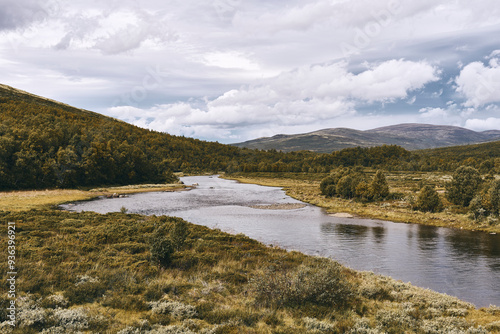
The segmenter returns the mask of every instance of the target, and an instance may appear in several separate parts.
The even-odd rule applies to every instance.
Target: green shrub
[[[170,266],[172,258],[174,252],[174,248],[170,239],[166,238],[164,234],[161,229],[157,229],[153,234],[149,241],[151,257],[152,262],[160,267],[166,268]]]
[[[446,185],[447,189],[447,196],[448,200],[454,204],[468,207],[471,201],[479,190],[482,182],[482,178],[477,170],[471,167],[465,166],[461,166],[455,170],[452,181]]]
[[[298,307],[308,303],[324,306],[340,308],[350,304],[353,300],[354,296],[354,289],[350,282],[348,282],[341,266],[335,262],[325,259],[315,259],[310,265],[301,265],[297,268],[292,270],[284,266],[270,268],[266,274],[254,280],[254,288],[256,295],[256,304],[268,307]]]
[[[497,216],[500,212],[500,180],[497,180],[492,183],[489,190],[489,195],[492,213],[496,214]]]
[[[336,186],[336,193],[341,197],[346,199],[350,199],[354,197],[355,193],[355,188],[354,184],[353,179],[350,175],[346,175],[341,178],[338,182]]]
[[[322,194],[328,197],[332,197],[336,195],[336,184],[335,180],[332,176],[328,176],[321,181],[320,186],[320,190]]]
[[[476,195],[470,202],[469,207],[469,211],[472,217],[470,218],[477,220],[482,220],[488,216],[489,215],[488,206],[486,202],[485,204],[485,199],[484,197],[480,195]]]
[[[433,186],[425,185],[421,190],[417,198],[416,205],[416,209],[420,211],[429,212],[438,212],[443,210],[443,205],[438,193],[435,190]]]
[[[385,175],[382,171],[378,170],[375,175],[370,185],[371,191],[371,195],[374,200],[382,200],[388,197],[390,192],[389,193],[389,188]]]
[[[362,181],[357,184],[357,185],[355,189],[355,193],[357,198],[364,202],[369,201],[372,199],[372,195],[370,190],[370,186],[366,181]]]
[[[178,251],[181,250],[185,243],[186,239],[189,234],[189,229],[188,224],[185,220],[180,219],[175,222],[174,227],[170,234],[170,238],[172,242],[172,247],[173,245],[174,249]]]
[[[336,196],[337,192],[336,191],[337,188],[335,184],[331,184],[327,186],[324,193],[323,194],[327,197],[332,197]]]

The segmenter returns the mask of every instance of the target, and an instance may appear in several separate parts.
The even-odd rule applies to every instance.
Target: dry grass
[[[394,173],[387,176],[392,192],[398,192],[404,195],[402,199],[381,202],[365,203],[337,198],[327,198],[321,194],[319,187],[320,180],[307,180],[299,179],[294,176],[274,178],[261,176],[249,176],[243,175],[231,176],[231,178],[243,183],[250,183],[283,188],[290,197],[324,208],[331,213],[348,213],[360,217],[406,223],[411,223],[471,230],[478,230],[493,233],[500,233],[500,224],[490,224],[486,222],[477,222],[470,218],[468,214],[455,212],[449,209],[439,213],[426,213],[412,210],[410,196],[416,196],[416,190],[420,181],[436,185],[438,192],[444,191],[444,184],[448,178],[446,174],[430,173]]]
[[[306,333],[442,333],[457,332],[498,333],[499,309],[494,307],[477,310],[470,304],[448,296],[368,272],[355,272],[330,260],[265,246],[242,235],[231,235],[201,226],[188,224],[189,233],[183,248],[175,253],[169,268],[160,268],[150,260],[149,238],[158,226],[163,226],[169,235],[179,218],[156,217],[117,213],[102,215],[90,212],[74,213],[50,210],[11,213],[0,212],[0,221],[15,221],[20,232],[18,238],[20,258],[17,264],[19,276],[17,283],[19,322],[13,334],[39,333],[44,329],[68,333],[76,332],[75,326],[83,327],[83,332],[104,333]],[[0,298],[0,333],[7,333],[5,305],[9,301],[5,293]],[[0,253],[0,278],[5,281],[7,270],[6,254]],[[6,244],[7,234],[4,225],[0,243]],[[55,305],[53,296],[59,296],[59,302]],[[490,329],[479,331],[479,326]]]
[[[149,184],[145,185],[136,185],[117,187],[112,187],[93,189],[88,191],[64,189],[22,191],[0,192],[0,211],[21,211],[35,209],[43,209],[48,208],[69,202],[88,200],[101,196],[110,196],[114,194],[129,194],[143,192],[168,191],[176,191],[186,189],[185,185],[177,184]]]

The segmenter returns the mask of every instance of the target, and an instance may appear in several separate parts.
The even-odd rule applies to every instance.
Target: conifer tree
[[[375,175],[370,185],[371,190],[371,194],[374,200],[382,200],[388,197],[390,192],[389,191],[389,187],[384,173],[380,170],[378,170]]]

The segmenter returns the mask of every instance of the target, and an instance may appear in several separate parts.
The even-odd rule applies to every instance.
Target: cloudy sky
[[[177,135],[229,143],[282,133],[302,133],[330,127],[349,127],[363,130],[393,124],[412,122],[463,126],[475,130],[500,129],[500,0],[272,0],[197,0],[100,0],[0,0],[0,83],[127,121],[136,125]]]

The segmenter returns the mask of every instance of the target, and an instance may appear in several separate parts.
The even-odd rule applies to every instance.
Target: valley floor
[[[0,211],[1,230],[0,243],[7,244],[7,221],[16,224],[16,319],[14,328],[9,322],[7,307],[12,299],[4,292],[0,297],[0,333],[117,333],[121,334],[196,333],[384,333],[500,333],[500,307],[478,308],[452,297],[371,273],[353,271],[332,260],[266,246],[243,235],[233,235],[184,222],[176,218],[117,213],[103,215],[89,212],[75,213],[50,210],[31,210],[16,212]],[[155,249],[151,241],[158,236],[179,241],[180,234],[184,236],[163,267],[152,261],[151,254]],[[9,272],[7,256],[4,251],[0,256],[0,278],[5,281]]]
[[[89,212],[73,213],[47,208],[71,200],[82,200],[98,196],[147,190],[158,192],[159,188],[141,189],[130,187],[99,189],[92,191],[4,192],[0,196],[0,244],[8,244],[7,222],[16,223],[16,327],[10,326],[7,308],[11,300],[5,292],[0,297],[0,333],[109,333],[113,334],[158,333],[291,333],[500,333],[500,307],[478,308],[452,297],[371,273],[351,270],[330,259],[315,257],[264,245],[243,235],[233,235],[184,222],[178,218],[147,216],[121,213],[99,214]],[[284,187],[292,197],[326,207],[318,193],[318,181],[297,176],[290,178],[254,177],[237,177],[242,181]],[[162,267],[152,260],[151,254],[158,251],[153,241],[156,236],[176,243],[168,260]],[[6,281],[9,270],[6,251],[0,254],[0,279]],[[362,215],[347,203],[331,204],[331,210]],[[179,187],[165,186],[168,191]],[[19,205],[10,211],[9,205]]]
[[[385,220],[404,223],[410,223],[470,230],[484,231],[490,233],[500,233],[500,219],[485,219],[480,221],[472,219],[465,209],[453,207],[447,203],[447,209],[439,213],[422,212],[413,210],[413,204],[418,192],[418,184],[423,181],[427,184],[433,184],[441,194],[443,201],[447,202],[443,195],[444,191],[444,183],[449,180],[449,175],[434,173],[418,173],[396,172],[387,174],[387,178],[391,191],[399,194],[398,199],[390,200],[381,202],[363,203],[357,201],[338,198],[327,198],[320,193],[319,183],[326,174],[306,174],[284,173],[277,174],[263,173],[238,174],[225,176],[243,183],[249,183],[283,188],[288,195],[298,200],[324,208],[330,213],[343,213],[366,218]]]

